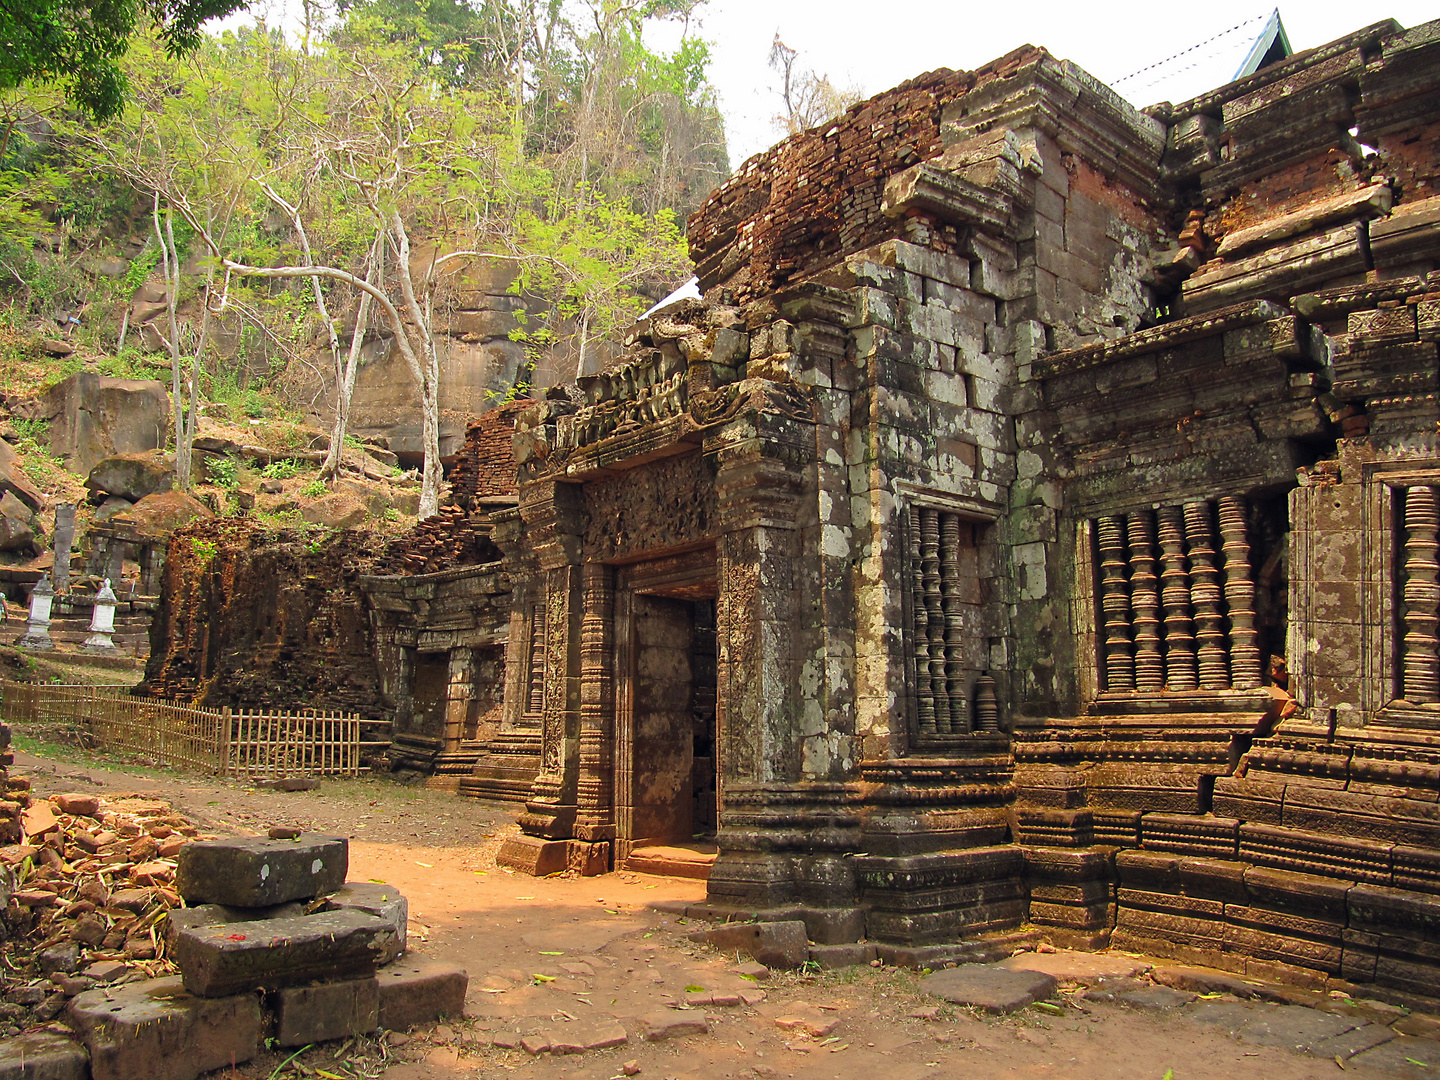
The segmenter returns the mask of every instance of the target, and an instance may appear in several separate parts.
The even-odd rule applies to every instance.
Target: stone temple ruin
[[[466,453],[477,462],[513,446],[515,482],[466,493],[404,566],[357,580],[398,761],[471,795],[525,800],[522,829],[501,859],[533,873],[634,867],[647,850],[714,840],[708,900],[691,914],[801,920],[819,948],[918,964],[1004,952],[1039,933],[1067,945],[1120,945],[1288,981],[1344,980],[1433,997],[1440,974],[1440,21],[1408,30],[1386,20],[1184,103],[1137,111],[1074,65],[1028,46],[977,70],[927,73],[749,160],[689,221],[702,301],[683,301],[638,324],[614,362],[497,423],[473,427]],[[471,561],[429,558],[448,534]]]

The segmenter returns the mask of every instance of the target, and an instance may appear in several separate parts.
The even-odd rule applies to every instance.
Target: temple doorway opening
[[[617,864],[629,862],[637,869],[663,854],[667,864],[678,859],[707,869],[714,856],[718,795],[716,747],[716,608],[713,580],[621,593],[629,627],[622,638],[630,647],[621,649],[618,692],[621,780],[617,794]]]

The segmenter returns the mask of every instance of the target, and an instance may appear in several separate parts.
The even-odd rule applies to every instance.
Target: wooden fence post
[[[221,708],[221,719],[219,745],[219,754],[220,776],[224,778],[230,775],[230,759],[232,714],[229,705]]]

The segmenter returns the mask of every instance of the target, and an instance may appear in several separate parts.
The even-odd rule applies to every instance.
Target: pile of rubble
[[[10,780],[27,842],[0,848],[0,896],[5,900],[6,968],[20,975],[0,982],[0,1078],[41,1076],[54,1080],[190,1080],[209,1070],[249,1061],[266,1045],[292,1047],[384,1029],[395,1030],[462,1012],[468,981],[462,968],[405,954],[408,904],[399,891],[382,884],[347,884],[348,843],[344,838],[274,828],[269,838],[206,839],[162,802],[134,797],[57,796],[51,801],[30,800],[24,780]]]

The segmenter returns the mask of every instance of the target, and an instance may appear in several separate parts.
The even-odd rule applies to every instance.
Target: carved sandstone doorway
[[[713,841],[720,798],[716,754],[716,712],[715,553],[713,548],[622,567],[618,569],[616,596],[616,730],[615,761],[616,867],[706,877],[715,852]]]

